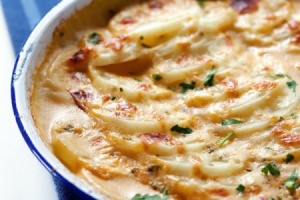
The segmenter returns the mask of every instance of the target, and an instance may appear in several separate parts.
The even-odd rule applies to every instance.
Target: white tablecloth
[[[57,198],[54,185],[51,177],[47,171],[32,154],[20,134],[13,115],[10,97],[10,81],[15,57],[13,51],[3,16],[2,8],[0,6],[0,39],[1,43],[0,50],[0,131],[0,199],[7,200],[56,200]]]

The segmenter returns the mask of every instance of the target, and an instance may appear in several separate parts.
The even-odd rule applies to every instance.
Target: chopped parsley
[[[239,192],[242,193],[245,191],[245,186],[240,184],[241,185],[237,185],[239,186],[235,189]]]
[[[166,189],[163,189],[163,193],[162,197],[159,195],[152,195],[152,196],[148,194],[143,195],[139,194],[136,194],[133,198],[132,196],[131,200],[168,200],[168,193]]]
[[[125,90],[121,87],[120,89],[119,87],[119,91],[122,92]]]
[[[269,198],[267,199],[269,200],[275,200],[275,198],[271,197]],[[277,200],[282,200],[282,198],[278,196],[277,195]]]
[[[212,68],[208,73],[204,82],[204,86],[213,86],[214,84],[214,76],[216,72],[216,69],[214,65]]]
[[[239,124],[244,123],[242,121],[235,119],[228,119],[226,120],[222,120],[221,123],[222,126],[225,126],[233,124]]]
[[[195,89],[195,86],[196,84],[193,80],[190,84],[186,83],[180,83],[179,85],[182,89],[181,93],[184,94],[189,90],[191,90]]]
[[[188,127],[184,128],[179,126],[180,125],[176,125],[172,127],[171,130],[173,132],[181,133],[186,134],[190,134],[194,131],[192,129]]]
[[[292,80],[293,81],[286,82],[287,86],[291,89],[294,91],[292,92],[296,92],[296,90],[297,85],[296,81]]]
[[[136,78],[133,79],[138,82],[142,82],[142,79]]]
[[[103,42],[103,39],[101,35],[95,32],[91,34],[88,36],[88,42],[96,45],[100,43],[102,40]]]
[[[205,5],[205,0],[198,0],[199,5],[202,7],[206,6]]]
[[[225,137],[217,141],[217,144],[220,146],[222,146],[229,140],[234,136],[234,132],[229,133],[226,137]]]
[[[286,182],[283,184],[287,189],[294,190],[300,187],[300,184],[298,182],[298,173],[294,170]]]
[[[268,76],[271,78],[275,80],[278,79],[282,78],[289,77],[288,75],[282,73],[278,73],[278,74]]]
[[[112,96],[111,99],[113,101],[117,99],[117,97],[116,96]]]
[[[152,74],[152,79],[156,81],[159,81],[163,79],[163,77],[161,75],[157,74]]]
[[[299,118],[297,117],[299,116],[294,113],[291,114],[292,119],[294,119]]]
[[[272,176],[276,176],[280,175],[280,172],[278,168],[275,164],[271,163],[269,163],[260,171],[266,175],[268,175],[269,172]]]
[[[287,163],[288,163],[294,160],[295,156],[294,158],[294,155],[293,155],[289,153],[290,154],[287,154],[285,159],[283,160]]]

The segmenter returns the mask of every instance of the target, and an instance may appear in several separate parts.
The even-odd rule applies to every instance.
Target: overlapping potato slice
[[[211,160],[210,156],[203,154],[197,155],[176,156],[175,161],[171,156],[170,158],[166,157],[162,157],[156,158],[162,162],[163,162],[166,169],[169,173],[174,174],[181,176],[190,177],[197,176],[197,173],[199,173],[209,177],[215,177],[226,176],[234,174],[243,169],[243,163],[241,162],[239,163],[233,160],[223,161],[215,161]]]
[[[201,31],[208,34],[219,33],[219,32],[227,29],[233,26],[237,18],[237,14],[232,8],[228,8],[227,3],[225,2],[219,2],[214,4],[212,9],[210,9],[212,5],[211,6],[208,2],[208,7],[203,13],[199,19],[199,27]],[[214,14],[218,12],[218,15]]]
[[[177,194],[190,196],[197,194],[204,198],[208,198],[220,195],[236,195],[236,184],[243,175],[242,171],[256,166],[256,170],[252,175],[259,177],[262,161],[282,162],[288,152],[299,157],[297,144],[290,140],[286,148],[282,142],[282,137],[292,133],[297,143],[299,129],[285,129],[283,133],[274,130],[281,121],[290,120],[294,127],[299,125],[299,119],[292,119],[299,110],[299,97],[292,78],[298,80],[296,67],[287,71],[284,66],[296,64],[297,56],[285,57],[280,63],[274,58],[280,56],[281,52],[272,55],[269,47],[262,48],[258,45],[248,46],[254,44],[266,45],[273,36],[272,29],[277,37],[273,43],[291,36],[285,32],[285,21],[289,20],[289,2],[278,0],[271,2],[258,1],[260,6],[247,13],[238,14],[229,5],[229,1],[206,1],[204,7],[200,2],[189,0],[169,0],[167,1],[148,1],[127,8],[110,21],[107,29],[94,30],[102,39],[93,43],[88,33],[84,39],[84,48],[89,54],[87,74],[91,82],[78,85],[69,91],[79,111],[88,116],[97,126],[93,128],[96,134],[88,138],[85,131],[78,133],[67,129],[61,132],[55,132],[53,139],[53,149],[58,158],[75,172],[81,167],[87,168],[92,175],[106,179],[123,176],[134,178],[143,183],[153,186],[164,186]],[[230,119],[239,123],[223,125],[221,121]],[[266,35],[269,39],[261,41],[259,37]],[[270,145],[275,150],[261,150]],[[284,71],[290,75],[275,74]],[[257,180],[262,185],[263,177]],[[254,180],[247,177],[247,183]],[[275,31],[283,31],[283,36]],[[235,148],[243,148],[243,153]],[[219,187],[215,191],[210,187]],[[212,77],[212,69],[216,69]]]
[[[132,78],[132,75],[137,75],[141,74],[145,71],[147,71],[151,64],[147,62],[149,61],[140,60],[124,63],[108,66],[100,68],[94,67],[89,67],[89,73],[93,86],[101,93],[110,93],[127,99],[133,101],[138,101],[142,99],[163,99],[172,96],[172,92],[168,90],[161,87],[155,85],[151,79],[151,77],[143,76],[136,78]]]
[[[263,108],[269,112],[276,114],[276,112],[283,111],[288,112],[289,107],[296,104],[294,103],[298,101],[298,99],[294,92],[288,88],[285,81],[278,81],[274,82],[265,82],[257,83],[252,90],[250,90],[241,96],[232,103],[227,104],[220,103],[216,103],[209,106],[209,112],[213,113],[217,113],[221,116],[228,116],[226,117],[235,116],[249,116],[258,108]],[[258,91],[261,89],[255,89],[256,86],[266,88],[262,91]]]
[[[193,56],[189,56],[182,54],[182,55],[171,57],[173,58],[166,59],[162,57],[163,58],[157,58],[155,59],[153,64],[155,69],[153,69],[153,73],[158,74],[163,77],[162,78],[162,82],[167,84],[171,84],[175,82],[181,81],[193,74],[196,75],[196,74],[200,74],[209,69],[214,65],[214,63],[209,57]]]
[[[191,117],[187,113],[179,112],[174,115],[168,115],[169,112],[174,109],[171,105],[165,104],[158,105],[156,106],[151,104],[147,105],[139,103],[134,104],[121,99],[114,101],[102,102],[94,102],[88,110],[88,114],[96,119],[98,119],[108,124],[109,129],[117,128],[120,132],[126,132],[131,134],[145,132],[151,132],[170,131],[171,127],[177,124],[184,126],[189,126],[191,121]]]
[[[235,26],[239,29],[245,31],[249,31],[249,33],[269,33],[275,28],[283,24],[288,18],[291,12],[290,13],[291,6],[289,1],[279,0],[275,0],[273,1],[266,1],[262,3],[258,2],[258,10],[253,12],[252,12],[239,16],[238,20]]]
[[[195,15],[199,15],[202,9],[199,7],[195,1],[188,1],[178,0],[176,1],[156,1],[143,3],[138,5],[134,5],[124,9],[124,12],[118,14],[110,21],[109,28],[112,32],[116,33],[129,32],[141,32],[135,30],[149,30],[152,34],[157,35],[161,29],[163,33],[168,30],[160,28],[164,27],[173,30],[173,26],[169,26],[172,24],[176,27],[180,26],[184,23],[181,19],[190,17]],[[158,14],[160,16],[158,21],[157,17]],[[144,33],[148,35],[149,33],[142,31]],[[176,24],[172,22],[180,22]],[[150,26],[151,27],[154,28],[150,30]],[[176,30],[180,30],[177,27]]]

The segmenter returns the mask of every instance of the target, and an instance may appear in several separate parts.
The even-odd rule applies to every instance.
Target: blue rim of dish
[[[75,193],[79,195],[78,197],[81,197],[85,199],[96,199],[78,187],[70,181],[60,172],[55,169],[47,160],[33,143],[32,139],[31,139],[26,130],[22,122],[17,105],[16,96],[15,83],[14,75],[16,75],[20,59],[20,53],[17,56],[12,73],[11,80],[11,102],[14,114],[15,119],[19,129],[27,145],[31,151],[35,156],[41,163],[51,174],[54,177],[59,179],[59,181],[62,181],[65,186],[69,188]],[[23,50],[21,52],[24,51],[25,47],[28,46],[28,41],[31,36],[36,30],[38,26],[38,24],[33,30],[23,46]],[[54,8],[49,11],[47,15],[43,18],[39,24],[46,18],[48,14],[54,12]],[[27,56],[25,54],[25,58],[20,60],[26,61]],[[60,3],[56,6],[57,8],[60,4]]]
[[[94,199],[88,194],[83,191],[77,187],[69,181],[60,173],[54,169],[54,168],[44,157],[38,150],[32,142],[25,129],[20,119],[18,110],[16,104],[16,100],[14,84],[13,85],[14,81],[13,75],[15,74],[19,60],[19,56],[18,54],[14,67],[11,82],[11,100],[14,114],[16,122],[23,137],[27,145],[34,155],[51,174],[52,175],[58,178],[65,183],[67,187],[71,187],[75,192],[90,198],[90,199]]]
[[[27,145],[32,152],[35,156],[41,163],[51,174],[51,175],[56,177],[60,179],[59,180],[64,182],[68,188],[71,188],[75,192],[83,196],[85,194],[86,198],[95,199],[77,187],[63,176],[62,174],[55,170],[55,169],[44,157],[38,150],[34,144],[32,142],[25,129],[19,116],[20,116],[16,105],[16,100],[14,84],[13,85],[14,81],[13,75],[15,74],[19,60],[19,56],[18,54],[14,67],[11,82],[11,100],[14,114],[16,122],[23,137]]]

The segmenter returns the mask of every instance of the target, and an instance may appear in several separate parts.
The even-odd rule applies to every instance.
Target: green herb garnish
[[[291,114],[292,119],[294,119],[299,118],[297,117],[299,116],[294,113]]]
[[[225,137],[217,141],[217,144],[220,146],[222,146],[229,140],[234,136],[234,132],[229,133],[226,137]]]
[[[136,78],[133,79],[138,82],[142,82],[142,79]]]
[[[103,42],[103,39],[101,35],[95,32],[91,34],[88,36],[88,42],[96,45],[100,43],[102,40]]]
[[[119,91],[122,92],[125,90],[123,88],[119,88]]]
[[[152,79],[156,81],[158,81],[162,80],[162,76],[158,74],[152,74]]]
[[[150,196],[149,194],[141,195],[142,194],[137,194],[132,198],[130,199],[133,200],[168,200],[168,193],[166,189],[163,189],[163,193],[162,197],[158,195],[154,195]]]
[[[172,132],[176,132],[186,134],[190,134],[194,131],[192,129],[188,127],[184,128],[179,126],[180,125],[176,125],[172,127],[171,130]]]
[[[274,176],[280,175],[280,172],[278,168],[275,164],[271,163],[269,163],[260,171],[266,175],[268,175],[269,172],[272,176]]]
[[[216,69],[214,65],[212,68],[208,73],[204,82],[204,86],[213,86],[214,84],[214,76],[216,72]]]
[[[184,94],[189,90],[191,90],[195,89],[195,87],[196,83],[193,81],[192,80],[191,84],[184,83],[180,83],[179,85],[182,89],[181,93]]]
[[[276,200],[282,200],[282,198],[278,196],[277,196]],[[275,200],[275,198],[271,197],[266,200]]]
[[[271,78],[275,80],[276,79],[284,78],[285,77],[290,77],[285,74],[279,73],[277,74],[268,76]]]
[[[298,173],[294,170],[286,182],[283,184],[287,189],[294,190],[300,187],[300,184],[298,182]]]
[[[297,92],[296,91],[297,84],[296,81],[292,80],[293,81],[290,81],[286,83],[289,88],[294,90],[293,91],[293,92]]]
[[[245,189],[245,186],[240,184],[236,189],[238,192],[243,193]]]
[[[294,155],[290,154],[287,154],[285,160],[283,160],[287,163],[288,163],[294,160]]]
[[[113,101],[117,99],[117,97],[116,96],[112,96],[111,99]]]
[[[205,5],[205,0],[198,0],[199,5],[202,7],[206,6]]]
[[[222,120],[221,123],[222,126],[225,126],[233,124],[239,124],[244,123],[242,121],[235,119],[228,119],[226,120]]]

